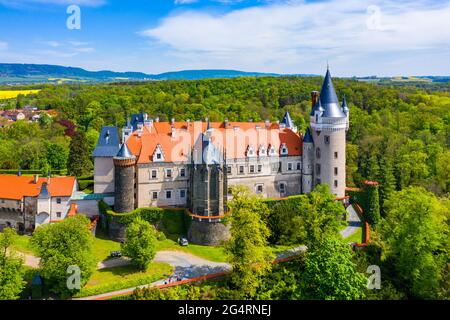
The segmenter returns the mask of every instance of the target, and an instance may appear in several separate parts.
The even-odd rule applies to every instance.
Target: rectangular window
[[[258,173],[261,173],[262,171],[262,165],[258,165]]]
[[[338,152],[334,152],[334,158],[337,159],[338,157]]]
[[[170,190],[166,190],[166,199],[171,199],[172,197],[172,191]]]
[[[254,165],[250,165],[250,173],[254,173],[255,171],[255,166]]]
[[[158,192],[157,191],[153,191],[152,194],[152,199],[154,200],[158,199]]]
[[[293,169],[293,164],[292,163],[288,163],[288,171],[292,171]]]
[[[181,168],[180,171],[180,175],[181,177],[185,177],[186,173],[186,169],[185,168]]]
[[[5,203],[5,200],[3,199],[2,198],[1,203]]]
[[[166,178],[171,178],[172,176],[172,169],[167,169],[166,172]]]
[[[61,204],[61,198],[57,198],[56,201],[57,204]]]
[[[231,166],[227,166],[227,174],[231,174],[232,172],[232,167]]]
[[[336,180],[334,180],[334,187],[338,187],[338,181]]]
[[[321,165],[320,164],[316,164],[316,172],[314,172],[318,175],[322,174],[321,173]]]
[[[334,175],[338,175],[338,168],[336,167],[334,167]]]
[[[151,179],[156,179],[157,177],[157,170],[152,170],[151,173]]]
[[[279,186],[279,192],[281,193],[285,193],[286,189],[285,191],[285,184],[284,183],[280,183]]]
[[[321,179],[316,179],[316,185],[321,184]]]
[[[330,136],[325,135],[324,138],[324,143],[326,144],[330,144]]]
[[[61,212],[57,212],[56,214],[57,218],[61,218]]]
[[[156,158],[159,160],[161,160],[162,156],[160,153],[157,153]]]
[[[257,194],[259,194],[263,193],[263,186],[262,184],[258,184],[257,186],[256,184],[256,190],[255,190]]]
[[[297,170],[301,170],[301,163],[299,162],[297,162]]]
[[[181,189],[180,192],[180,198],[185,198],[186,196],[186,190],[185,189]]]
[[[240,174],[244,174],[244,166],[239,166],[239,172]]]

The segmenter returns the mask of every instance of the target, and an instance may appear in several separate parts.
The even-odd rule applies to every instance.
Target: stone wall
[[[218,221],[214,222],[207,222],[207,220],[200,221],[196,220],[193,220],[188,231],[188,239],[190,242],[195,244],[212,246],[219,245],[226,241],[230,238],[230,226]]]

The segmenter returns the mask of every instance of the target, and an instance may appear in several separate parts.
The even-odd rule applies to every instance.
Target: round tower
[[[312,137],[314,148],[313,185],[325,183],[329,185],[330,191],[338,197],[344,197],[346,185],[346,132],[349,127],[349,115],[348,108],[344,98],[344,104],[340,106],[331,77],[330,70],[327,71],[320,95],[311,113],[310,121],[312,132]]]
[[[134,200],[134,196],[135,192],[134,188],[135,178],[135,168],[136,158],[130,151],[125,143],[123,143],[118,154],[113,158],[115,170],[115,177],[114,182],[115,188],[114,199],[115,197],[114,208],[115,212],[122,213],[133,211],[135,209]]]
[[[314,155],[314,146],[312,137],[309,126],[304,136],[303,141],[302,165],[302,193],[309,193],[312,191],[313,183],[313,177]]]

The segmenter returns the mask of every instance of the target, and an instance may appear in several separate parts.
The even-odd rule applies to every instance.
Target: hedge
[[[127,225],[133,221],[136,217],[140,217],[145,220],[154,225],[162,224],[166,232],[170,234],[186,234],[190,224],[191,218],[187,213],[186,209],[182,208],[164,208],[154,207],[138,208],[128,213],[117,213],[103,201],[99,201],[99,212],[105,217],[107,222],[114,220],[114,221],[124,225]]]
[[[78,182],[80,190],[83,190],[88,188],[93,187],[94,183],[94,180],[78,180]]]

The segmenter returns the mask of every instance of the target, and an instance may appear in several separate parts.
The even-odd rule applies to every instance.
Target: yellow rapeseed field
[[[26,95],[31,94],[37,93],[41,90],[0,90],[0,100],[5,99],[10,99],[15,98],[20,94]]]

